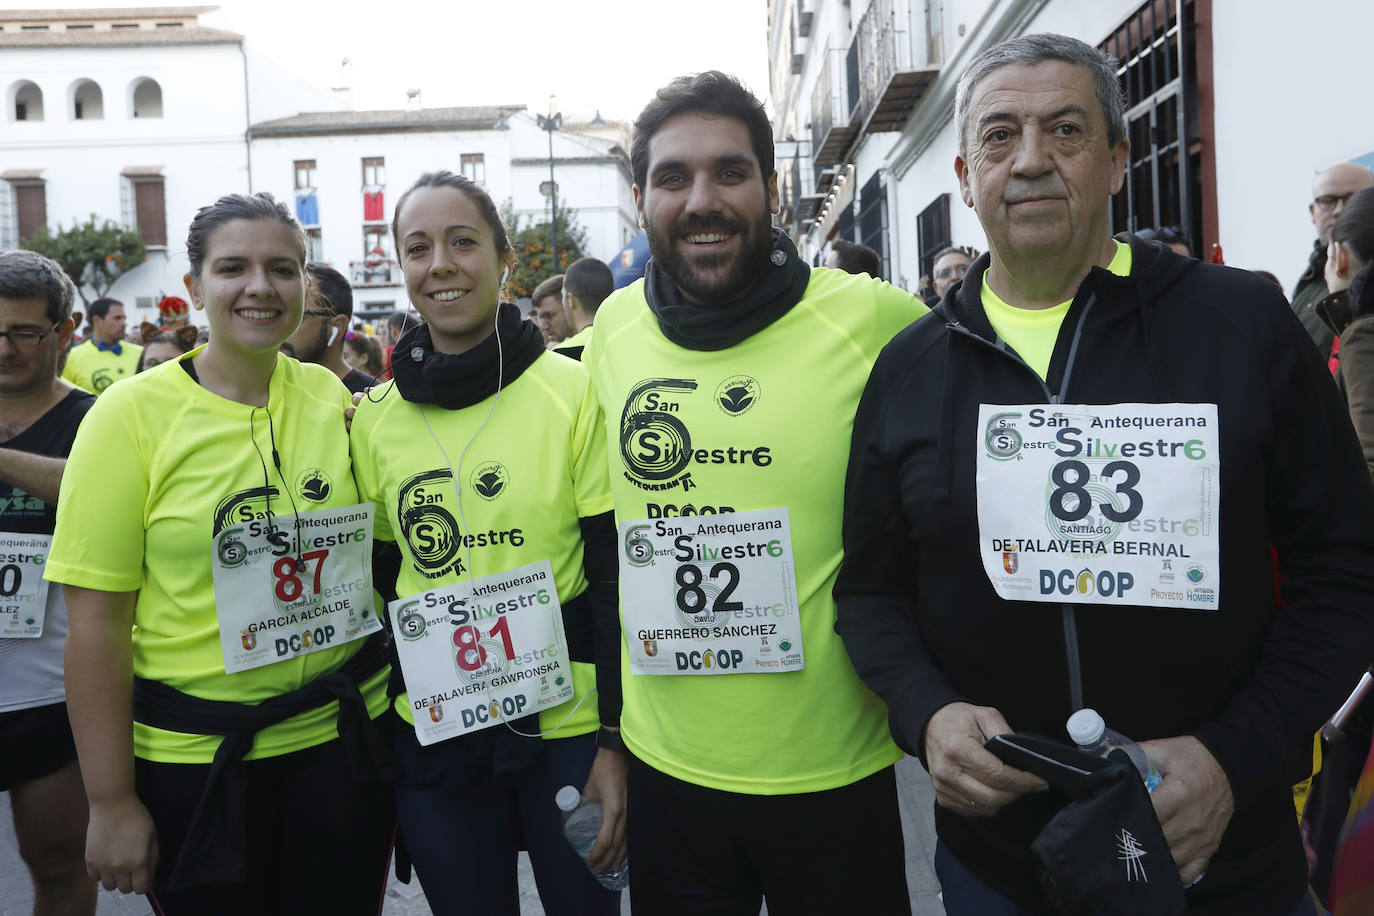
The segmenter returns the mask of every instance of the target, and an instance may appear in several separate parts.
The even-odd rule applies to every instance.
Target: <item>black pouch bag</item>
[[[1039,776],[1066,800],[1064,805],[1039,834],[1031,847],[1042,867],[1041,879],[1047,894],[1058,912],[1071,916],[1177,916],[1186,912],[1187,904],[1181,880],[1147,792],[1139,774],[1124,752],[1114,749],[1106,760],[1059,742],[1031,734],[995,735],[984,747],[1007,764]]]

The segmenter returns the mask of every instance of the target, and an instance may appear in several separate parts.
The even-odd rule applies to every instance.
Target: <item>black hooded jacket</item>
[[[1289,787],[1309,770],[1312,734],[1339,705],[1374,655],[1374,491],[1332,379],[1278,290],[1255,275],[1178,256],[1158,244],[1132,240],[1133,271],[1126,279],[1095,267],[1081,284],[1061,328],[1046,383],[995,336],[978,296],[989,257],[981,257],[935,311],[893,338],[875,365],[855,421],[844,521],[845,558],[835,590],[839,630],[859,674],[888,705],[895,741],[924,759],[923,733],[930,716],[947,703],[962,701],[998,708],[1013,728],[1063,739],[1066,718],[1081,705],[1097,709],[1111,726],[1137,740],[1195,734],[1219,762],[1232,784],[1236,812],[1202,883],[1189,893],[1191,913],[1280,913],[1295,905],[1307,882]],[[1221,607],[1210,611],[1009,601],[996,596],[980,563],[975,478],[979,404],[1064,403],[1213,403],[1219,406]],[[1019,800],[991,818],[969,819],[937,807],[938,836],[983,880],[1029,906],[1044,906],[1029,848],[1054,803],[1044,795]],[[1286,609],[1275,608],[1270,545],[1278,551]]]

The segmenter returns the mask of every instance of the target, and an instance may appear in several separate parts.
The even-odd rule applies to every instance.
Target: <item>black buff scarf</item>
[[[545,351],[542,335],[534,324],[523,320],[517,307],[511,304],[501,304],[499,308],[496,330],[474,348],[457,355],[435,352],[429,326],[421,324],[406,332],[392,351],[392,372],[398,391],[408,402],[434,404],[449,410],[461,409],[481,402],[498,391],[498,378],[501,387],[509,385]]]
[[[781,230],[773,229],[770,262],[758,283],[744,297],[717,305],[700,306],[689,303],[681,295],[672,279],[651,260],[646,267],[645,296],[649,307],[656,317],[665,338],[684,348],[702,351],[719,351],[735,346],[778,320],[802,299],[809,282],[810,267],[798,254],[789,237]]]

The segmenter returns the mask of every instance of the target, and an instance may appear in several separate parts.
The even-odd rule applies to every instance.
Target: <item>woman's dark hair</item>
[[[1331,240],[1348,246],[1361,268],[1351,280],[1348,295],[1352,303],[1363,303],[1374,284],[1374,186],[1357,192],[1349,198],[1345,204],[1341,215],[1333,226],[1330,235]],[[1371,305],[1366,303],[1359,307],[1362,312]]]
[[[424,172],[396,201],[391,227],[394,245],[399,260],[402,250],[399,234],[399,216],[405,203],[415,190],[430,187],[449,187],[464,193],[477,207],[492,233],[499,259],[504,259],[511,246],[507,229],[495,204],[488,193],[479,185],[467,177],[444,170]]]
[[[345,337],[345,342],[354,346],[367,360],[367,365],[354,367],[368,374],[376,376],[385,370],[384,355],[380,342],[372,335],[362,332],[347,331]]]
[[[135,373],[140,373],[146,369],[145,362],[147,350],[150,345],[162,343],[173,345],[183,354],[195,348],[198,335],[198,329],[189,326],[175,331],[162,331],[149,336],[145,333],[142,345],[143,350],[140,354]]]
[[[765,186],[775,169],[772,127],[761,102],[734,77],[714,69],[694,75],[679,77],[660,89],[635,120],[631,154],[633,180],[642,190],[646,187],[649,164],[649,144],[653,135],[667,120],[680,114],[695,113],[737,118],[746,126]]]
[[[300,264],[304,267],[306,259],[305,233],[286,206],[265,191],[252,195],[236,194],[225,195],[212,204],[201,208],[191,222],[186,243],[191,276],[199,279],[210,238],[214,231],[226,223],[236,220],[276,220],[291,230],[297,244]]]
[[[1347,246],[1362,265],[1367,266],[1374,262],[1374,188],[1366,188],[1356,193],[1347,200],[1342,213],[1335,223],[1331,231],[1330,238]]]

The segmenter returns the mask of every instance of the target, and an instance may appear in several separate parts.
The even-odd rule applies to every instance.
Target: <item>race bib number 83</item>
[[[1116,604],[1215,610],[1219,601],[1218,501],[1220,464],[1216,404],[1134,404],[1104,405],[980,405],[977,486],[980,552],[985,572],[998,595],[1008,599],[1061,603]]]

